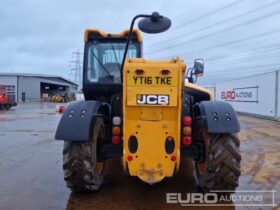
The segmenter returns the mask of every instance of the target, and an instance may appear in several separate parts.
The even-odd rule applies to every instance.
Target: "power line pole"
[[[72,59],[75,59],[70,62],[74,64],[74,67],[70,70],[74,72],[74,81],[77,85],[78,83],[78,91],[82,90],[81,89],[82,81],[81,77],[82,78],[81,62],[81,58],[82,54],[79,50],[79,48],[76,52],[72,52]]]

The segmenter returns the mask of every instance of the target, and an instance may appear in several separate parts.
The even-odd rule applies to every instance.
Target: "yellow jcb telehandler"
[[[195,162],[197,179],[202,189],[206,192],[212,190],[225,190],[234,191],[238,184],[241,157],[239,151],[239,141],[235,134],[241,129],[235,112],[229,103],[222,102],[213,102],[209,91],[195,84],[196,77],[203,75],[204,64],[202,59],[196,59],[193,67],[186,70],[186,64],[179,58],[167,60],[145,60],[142,56],[142,37],[139,30],[133,29],[133,25],[137,18],[142,18],[137,25],[142,32],[153,34],[163,32],[169,29],[171,25],[171,20],[155,12],[151,15],[138,15],[133,18],[130,29],[117,34],[105,33],[99,30],[93,29],[86,30],[84,36],[85,41],[83,75],[83,90],[85,97],[85,101],[71,103],[64,113],[58,126],[55,139],[64,140],[63,161],[64,178],[68,187],[75,192],[94,191],[99,190],[102,184],[104,175],[104,168],[107,160],[114,157],[120,157],[123,163],[123,167],[129,175],[138,177],[143,181],[152,185],[168,177],[172,177],[179,169],[182,157],[191,157]]]

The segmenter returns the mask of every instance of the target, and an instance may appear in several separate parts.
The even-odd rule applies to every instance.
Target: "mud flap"
[[[75,102],[71,103],[65,111],[60,121],[56,131],[55,138],[56,140],[75,141],[86,141],[90,140],[92,132],[93,124],[95,116],[98,116],[98,112],[99,108],[103,105],[103,103],[96,101],[78,101],[80,102]]]
[[[229,103],[223,102],[203,101],[195,105],[194,110],[194,117],[196,118],[201,117],[205,119],[207,130],[210,133],[238,133],[240,130],[240,126],[237,117],[236,113],[233,108]]]

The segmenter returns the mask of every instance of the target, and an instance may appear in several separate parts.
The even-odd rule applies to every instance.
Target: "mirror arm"
[[[188,68],[186,75],[186,77],[188,77],[189,71],[193,70],[191,69],[193,68]]]
[[[192,79],[194,74],[193,75],[194,68],[188,68],[185,78],[187,78],[189,82],[194,83],[192,81],[194,80]],[[188,76],[189,74],[190,72],[190,76]]]
[[[198,82],[197,81],[197,76],[195,75],[194,83]]]
[[[192,68],[191,73],[191,77],[192,79],[194,74],[195,76],[194,71],[196,69]]]
[[[152,17],[152,15],[138,14],[140,15],[137,15],[133,18],[131,23],[129,32],[127,38],[127,40],[124,53],[122,62],[121,71],[121,81],[123,84],[123,74],[122,74],[126,58],[129,45],[131,39],[131,35],[133,30],[134,24],[136,20],[137,19],[141,17],[143,18]]]

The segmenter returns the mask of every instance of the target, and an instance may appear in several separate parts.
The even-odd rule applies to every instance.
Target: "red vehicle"
[[[7,110],[11,108],[12,106],[16,106],[18,104],[15,101],[15,92],[10,90],[8,90],[8,87],[10,86],[0,85],[0,110],[7,109]]]

